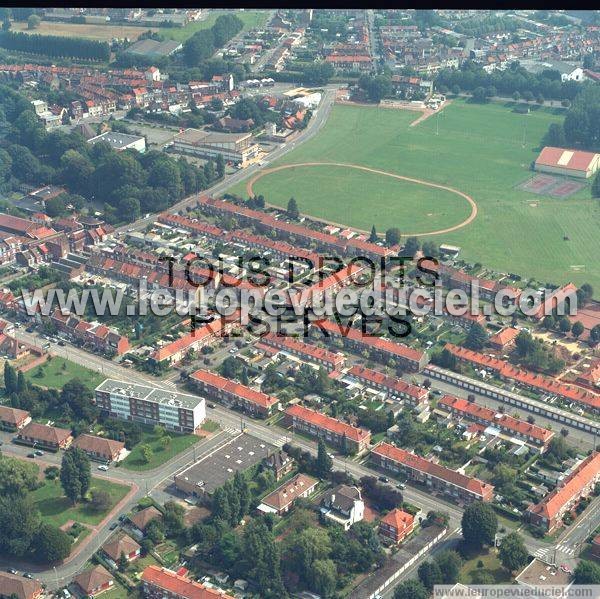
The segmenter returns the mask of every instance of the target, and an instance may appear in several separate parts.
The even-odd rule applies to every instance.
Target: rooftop
[[[164,405],[193,409],[204,400],[203,398],[187,394],[180,393],[172,390],[160,389],[144,385],[112,379],[107,379],[95,388],[97,391],[113,394],[123,395],[132,398],[139,399]]]
[[[93,145],[100,142],[107,142],[116,150],[128,147],[129,146],[134,143],[144,139],[144,137],[136,135],[132,135],[113,131],[108,131],[95,137],[90,138],[87,142]]]

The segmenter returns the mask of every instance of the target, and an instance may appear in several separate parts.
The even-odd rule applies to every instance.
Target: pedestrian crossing
[[[538,558],[546,561],[554,558],[555,550],[557,556],[565,556],[574,557],[576,556],[576,552],[575,548],[566,544],[560,544],[555,547],[551,547],[539,548],[535,551],[533,555]]]

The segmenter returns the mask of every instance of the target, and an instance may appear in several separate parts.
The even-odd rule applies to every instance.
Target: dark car
[[[35,453],[30,453],[26,455],[28,456],[26,457],[30,458],[34,458],[36,457]]]
[[[33,575],[32,574],[28,572],[24,572],[23,575],[23,577],[30,579],[33,579]]]
[[[110,525],[109,530],[114,530],[118,527],[119,523],[118,522],[114,522]]]
[[[16,569],[12,568],[7,568],[7,572],[15,575],[19,573],[18,572]]]
[[[208,404],[208,407],[212,409],[216,408],[216,404],[211,402],[211,403]]]
[[[381,476],[380,475],[379,480],[384,483],[388,483],[389,482],[389,478],[386,476]]]
[[[34,326],[30,326],[26,328],[26,332],[31,333],[35,331],[35,327]]]
[[[58,343],[59,346],[64,346],[66,345],[65,341],[61,340],[59,340]]]

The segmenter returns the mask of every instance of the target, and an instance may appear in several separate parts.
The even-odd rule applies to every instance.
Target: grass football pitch
[[[432,236],[436,242],[457,245],[463,248],[461,256],[499,270],[533,277],[542,282],[588,282],[600,288],[600,273],[595,266],[600,248],[598,237],[600,203],[591,199],[589,185],[567,200],[527,193],[516,187],[531,176],[530,166],[539,152],[541,140],[550,123],[563,119],[561,111],[534,107],[529,114],[517,114],[510,106],[494,103],[483,105],[454,100],[444,110],[413,127],[408,127],[418,114],[411,111],[339,105],[334,107],[324,128],[319,134],[268,167],[303,162],[335,162],[359,165],[451,187],[467,194],[477,203],[478,213],[473,222],[453,232]],[[297,200],[301,212],[367,230],[374,224],[380,233],[395,225],[405,234],[430,232],[462,222],[469,211],[468,202],[454,194],[370,173],[337,167],[317,166],[283,170],[265,175],[254,183],[253,192],[264,195],[267,202],[284,207],[292,195]],[[245,181],[229,190],[246,196]]]

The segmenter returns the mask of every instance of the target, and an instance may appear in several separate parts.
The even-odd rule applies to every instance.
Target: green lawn
[[[101,512],[95,512],[89,508],[87,503],[80,503],[74,507],[64,495],[59,481],[44,481],[43,486],[31,493],[32,499],[40,511],[44,521],[60,527],[70,520],[93,526],[102,521],[110,511],[129,492],[130,487],[103,479],[92,478],[91,489],[96,487],[108,492],[111,498],[111,505],[108,510]]]
[[[460,573],[460,582],[467,584],[474,584],[473,575],[477,570],[482,570],[492,575],[494,579],[494,584],[509,583],[511,578],[509,573],[503,567],[495,551],[491,550],[487,553],[478,555],[464,562],[463,566]],[[483,568],[478,568],[477,565],[480,560],[483,564]]]
[[[160,466],[178,454],[188,449],[195,443],[201,441],[200,437],[193,435],[171,435],[171,442],[169,447],[164,449],[160,441],[160,437],[151,432],[144,432],[140,443],[136,445],[126,459],[121,462],[121,467],[129,470],[142,471],[154,469]],[[144,461],[140,447],[145,444],[147,444],[152,448],[153,452],[152,456],[149,462]]]
[[[452,187],[472,196],[478,206],[478,216],[471,224],[454,232],[431,237],[437,242],[457,245],[463,248],[461,256],[498,270],[534,276],[543,282],[562,283],[571,280],[580,284],[587,281],[600,289],[600,270],[596,269],[600,203],[591,199],[588,186],[569,199],[559,199],[527,193],[515,187],[532,176],[529,166],[537,156],[541,140],[549,125],[563,119],[561,110],[534,108],[530,114],[517,114],[508,106],[495,103],[479,105],[456,99],[440,113],[413,127],[408,127],[417,115],[410,111],[335,105],[321,133],[269,166],[317,161],[356,164]],[[369,230],[374,223],[380,233],[395,225],[404,233],[423,231],[428,223],[452,225],[462,220],[466,210],[465,202],[457,196],[375,175],[336,168],[327,173],[327,167],[305,167],[267,175],[256,183],[255,192],[264,194],[267,201],[284,207],[292,195],[298,200],[300,211]],[[245,196],[245,182],[232,187],[231,191]]]
[[[198,31],[212,27],[219,16],[231,11],[222,11],[213,11],[204,19],[199,21],[191,22],[182,28],[161,28],[159,33],[166,38],[184,42]],[[269,12],[264,10],[255,10],[245,11],[236,10],[235,14],[244,22],[244,30],[265,26]]]
[[[25,373],[26,379],[34,384],[51,388],[55,388],[59,389],[73,378],[78,378],[92,390],[103,381],[106,377],[97,372],[60,357],[55,356],[45,363],[30,370]]]

